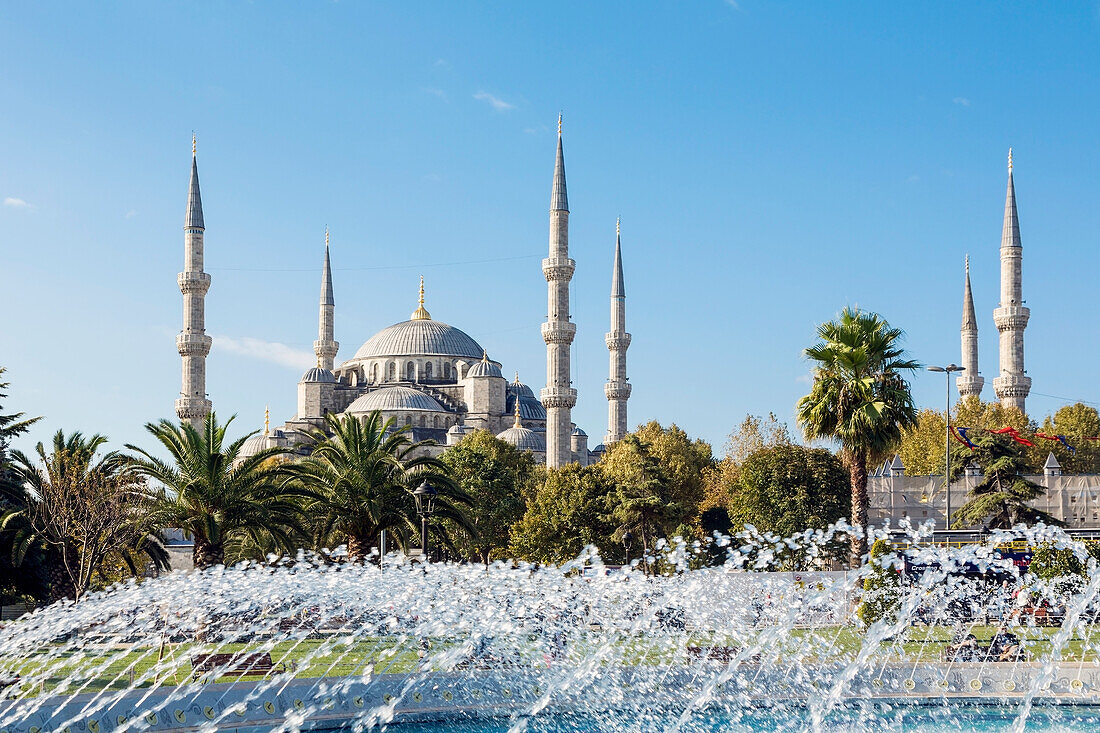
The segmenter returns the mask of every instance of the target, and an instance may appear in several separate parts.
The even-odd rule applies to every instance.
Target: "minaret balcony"
[[[178,273],[177,280],[181,292],[185,294],[192,293],[198,293],[204,295],[210,289],[211,279],[210,273],[202,272],[189,271]]]
[[[197,334],[179,333],[176,339],[178,352],[182,356],[205,356],[209,353],[212,343],[212,338],[204,334]]]
[[[577,390],[573,388],[548,386],[540,390],[540,400],[544,407],[548,409],[555,408],[572,408],[577,403]]]
[[[1012,397],[1027,397],[1029,393],[1032,382],[1031,378],[1024,375],[1012,374],[1008,374],[994,378],[993,383],[994,391],[999,398]]]
[[[177,415],[182,419],[195,419],[202,418],[211,412],[212,404],[210,400],[204,398],[188,397],[182,397],[176,400],[175,405]]]
[[[632,390],[632,385],[628,382],[617,380],[611,380],[604,384],[605,397],[609,400],[625,400],[630,397]]]
[[[576,263],[572,258],[546,258],[542,260],[542,269],[548,282],[563,280],[570,281],[575,271]]]
[[[542,337],[547,344],[557,343],[562,344],[570,344],[574,339],[576,332],[576,324],[568,321],[555,321],[541,324]]]
[[[1030,309],[1024,306],[1001,306],[993,310],[993,315],[995,323],[999,331],[1023,330],[1027,326],[1030,315]]]
[[[628,333],[620,333],[610,332],[605,335],[605,342],[609,350],[613,351],[624,350],[628,348],[631,342],[632,336]]]
[[[339,347],[339,342],[326,340],[316,340],[313,344],[314,352],[319,355],[322,355],[328,358],[336,357]]]

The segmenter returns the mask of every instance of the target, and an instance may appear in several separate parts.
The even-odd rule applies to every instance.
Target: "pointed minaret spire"
[[[577,327],[570,321],[569,284],[575,270],[575,262],[569,257],[568,226],[569,211],[567,198],[564,157],[561,130],[561,118],[559,114],[559,128],[551,197],[550,218],[549,255],[542,263],[542,269],[548,284],[548,309],[547,320],[542,326],[542,334],[547,347],[547,384],[539,395],[547,412],[546,433],[547,448],[546,464],[553,469],[574,461],[571,445],[572,422],[571,409],[576,404],[577,392],[571,385],[571,345]]]
[[[984,378],[980,376],[978,365],[978,327],[971,287],[969,259],[968,254],[965,260],[965,279],[963,313],[961,331],[961,364],[965,369],[957,379],[957,387],[961,397],[980,396],[984,383]]]
[[[632,388],[628,380],[626,370],[626,353],[631,341],[631,335],[625,331],[625,290],[621,251],[621,219],[616,220],[616,237],[611,294],[610,329],[604,338],[610,354],[609,379],[605,385],[605,394],[608,400],[608,430],[603,442],[608,446],[623,439],[628,431],[627,404]]]
[[[520,400],[518,394],[515,399],[514,414],[514,423],[513,427],[517,428],[521,428],[522,424],[520,408]],[[518,379],[518,373],[517,375],[517,381]]]
[[[187,207],[185,215],[185,254],[184,271],[178,274],[177,282],[183,295],[183,329],[177,337],[177,348],[182,360],[182,385],[180,395],[175,404],[177,416],[200,429],[204,419],[211,409],[211,403],[206,395],[205,360],[210,350],[212,339],[205,332],[205,296],[209,289],[211,281],[210,275],[204,272],[204,223],[197,167],[197,141],[193,133],[192,148],[192,162]]]
[[[994,319],[999,332],[999,376],[993,380],[994,389],[1003,406],[1025,410],[1025,400],[1030,391],[1031,379],[1025,374],[1024,361],[1024,331],[1029,320],[1030,310],[1023,305],[1022,290],[1022,247],[1014,186],[1012,149],[1010,147],[1008,159],[1008,178],[1000,254],[1001,264],[1000,306],[994,311]]]
[[[339,343],[334,340],[334,291],[332,282],[330,258],[330,235],[327,225],[325,231],[325,249],[320,296],[318,340],[314,342],[314,349],[318,362],[318,367],[327,370],[332,371],[334,367],[334,360],[339,348]]]
[[[269,437],[270,433],[270,415],[269,406],[265,406],[264,430],[263,437]]]

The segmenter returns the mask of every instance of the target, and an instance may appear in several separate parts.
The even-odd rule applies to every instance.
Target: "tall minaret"
[[[1003,406],[1025,410],[1025,400],[1030,391],[1031,379],[1025,375],[1024,362],[1024,332],[1029,320],[1030,310],[1022,304],[1022,249],[1014,187],[1012,152],[1010,147],[1008,159],[1008,180],[1000,256],[1001,262],[1001,285],[1000,306],[994,310],[994,320],[999,331],[1000,375],[993,380],[994,389]]]
[[[200,428],[204,419],[211,409],[211,404],[206,395],[205,360],[211,348],[212,339],[205,332],[204,299],[211,282],[210,275],[204,272],[204,223],[196,161],[196,140],[193,134],[192,161],[188,201],[185,219],[185,256],[184,271],[178,274],[178,284],[183,295],[183,329],[177,337],[177,347],[182,359],[182,390],[175,404],[177,416]]]
[[[568,256],[568,205],[561,128],[561,115],[559,115],[557,148],[550,210],[549,257],[543,260],[542,269],[548,283],[548,320],[542,326],[542,334],[547,346],[547,386],[541,390],[540,398],[547,412],[546,437],[547,448],[546,459],[548,467],[560,467],[572,461],[570,438],[572,430],[571,409],[576,403],[578,393],[570,385],[570,348],[577,327],[570,321],[569,284],[575,269],[575,262]]]
[[[965,369],[957,379],[957,387],[961,397],[980,396],[985,380],[980,376],[978,364],[978,328],[971,287],[969,263],[968,254],[965,261],[965,280],[963,313],[961,329],[961,364]]]
[[[609,403],[608,430],[604,440],[606,446],[622,440],[628,431],[627,408],[627,401],[631,393],[631,386],[627,380],[626,369],[626,353],[631,341],[631,335],[625,331],[625,292],[621,252],[620,220],[616,221],[616,242],[610,302],[610,330],[604,338],[610,353],[609,379],[605,386],[605,393]]]
[[[329,255],[329,232],[326,226],[325,235],[325,250],[320,297],[319,332],[318,340],[314,342],[314,350],[318,360],[318,367],[331,371],[334,366],[334,360],[340,344],[334,340],[334,298]]]

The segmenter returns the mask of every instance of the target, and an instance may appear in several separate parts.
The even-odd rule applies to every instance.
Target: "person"
[[[951,643],[947,650],[948,658],[953,660],[962,661],[967,661],[975,659],[978,655],[979,648],[977,638],[962,622],[956,623],[954,632]]]
[[[1003,624],[998,627],[997,632],[991,640],[989,650],[989,657],[991,661],[1005,662],[1018,660],[1021,649],[1021,643],[1018,637],[1009,631],[1007,625]]]

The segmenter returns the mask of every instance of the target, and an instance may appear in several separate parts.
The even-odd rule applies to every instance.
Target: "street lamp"
[[[429,542],[428,535],[429,520],[434,510],[435,501],[439,491],[425,480],[417,489],[412,492],[416,505],[417,512],[421,520],[422,551],[424,562],[428,561]]]
[[[929,366],[927,370],[933,372],[944,373],[946,377],[946,410],[945,447],[945,486],[946,508],[946,530],[951,528],[950,468],[950,441],[951,437],[950,426],[950,405],[951,373],[965,371],[965,368],[952,363],[945,367]]]
[[[624,548],[625,560],[624,567],[630,567],[630,562],[629,553],[631,544],[633,539],[633,535],[629,530],[622,535],[622,543]]]

